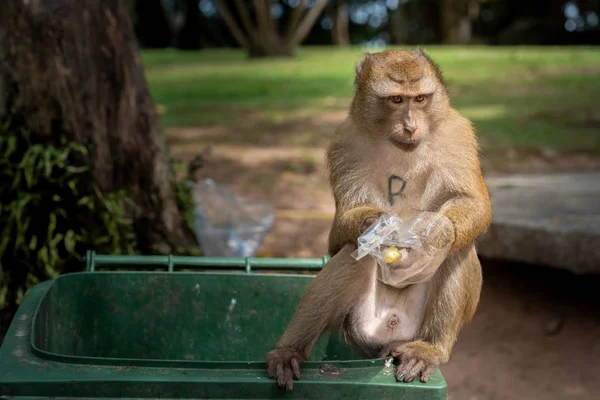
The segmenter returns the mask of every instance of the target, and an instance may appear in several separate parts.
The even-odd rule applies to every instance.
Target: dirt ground
[[[455,347],[452,360],[441,369],[449,385],[449,399],[596,399],[600,391],[600,312],[600,298],[595,294],[600,285],[600,276],[575,276],[566,272],[535,266],[503,264],[483,259],[484,285],[478,310],[472,322],[463,331]],[[280,143],[274,146],[258,143],[248,143],[239,134],[223,127],[173,129],[169,131],[173,152],[178,159],[189,160],[207,144],[217,142],[197,177],[209,177],[227,186],[239,195],[271,203],[276,209],[276,221],[258,255],[264,256],[287,257],[320,257],[326,253],[327,239],[334,207],[323,169],[323,142],[314,147],[297,147]],[[523,171],[534,172],[600,169],[600,157],[595,153],[576,152],[560,154],[547,150],[522,152],[507,150],[483,155],[482,166],[486,176]],[[342,116],[332,115],[327,122],[335,125]],[[264,136],[279,135],[284,133],[267,131]],[[234,140],[218,140],[227,137]]]
[[[596,399],[600,390],[600,364],[597,360],[600,356],[600,299],[597,295],[600,284],[600,277],[575,276],[566,272],[533,266],[501,264],[483,260],[484,283],[480,304],[473,320],[462,332],[456,345],[450,363],[441,369],[449,385],[449,399],[532,399]]]

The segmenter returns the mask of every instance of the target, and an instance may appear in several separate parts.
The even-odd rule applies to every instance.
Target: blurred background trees
[[[132,0],[132,11],[136,24],[136,33],[142,46],[149,48],[175,47],[185,49],[205,47],[243,47],[250,56],[270,56],[291,55],[299,44],[344,46],[350,44],[376,45],[391,44],[397,45],[434,44],[486,44],[495,45],[536,44],[540,45],[591,44],[600,42],[600,1],[550,0],[542,2],[526,2],[515,0],[147,0]]]
[[[239,45],[243,47],[251,57],[280,56],[292,56],[295,48],[302,43],[321,14],[327,4],[327,0],[312,0],[312,7],[308,7],[309,0],[299,0],[295,7],[284,7],[284,3],[261,0],[255,0],[252,7],[243,0],[235,0],[232,7],[224,0],[214,0],[220,15]]]

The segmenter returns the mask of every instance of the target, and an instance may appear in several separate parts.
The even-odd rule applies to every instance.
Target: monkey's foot
[[[300,371],[299,366],[301,362],[305,361],[304,357],[294,349],[286,348],[279,348],[271,351],[267,354],[268,372],[270,378],[275,378],[279,387],[285,387],[287,391],[293,391],[293,379],[300,380]]]
[[[403,344],[391,350],[392,355],[400,360],[396,373],[396,379],[400,382],[412,382],[415,378],[420,377],[420,382],[427,382],[432,372],[442,363],[446,362],[448,358],[443,350],[436,346],[423,341],[416,341]]]

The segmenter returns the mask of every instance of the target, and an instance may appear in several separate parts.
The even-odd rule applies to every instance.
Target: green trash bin
[[[283,391],[268,377],[264,360],[289,322],[312,276],[276,272],[320,269],[328,259],[219,258],[160,256],[109,256],[87,252],[87,272],[62,275],[54,280],[38,284],[25,298],[12,322],[0,351],[0,398],[132,398],[215,399],[373,399],[446,399],[447,385],[438,369],[428,382],[396,383],[393,366],[387,359],[360,359],[341,343],[333,332],[324,334],[314,351],[312,360],[301,365],[302,380],[295,382],[293,393]],[[110,267],[110,271],[96,271],[99,266]],[[168,271],[146,271],[162,267]]]

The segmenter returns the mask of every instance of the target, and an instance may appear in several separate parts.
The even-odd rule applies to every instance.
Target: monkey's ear
[[[363,70],[365,63],[371,60],[373,56],[373,54],[369,53],[365,53],[360,61],[356,64],[355,69],[355,81],[356,83],[359,79]]]

